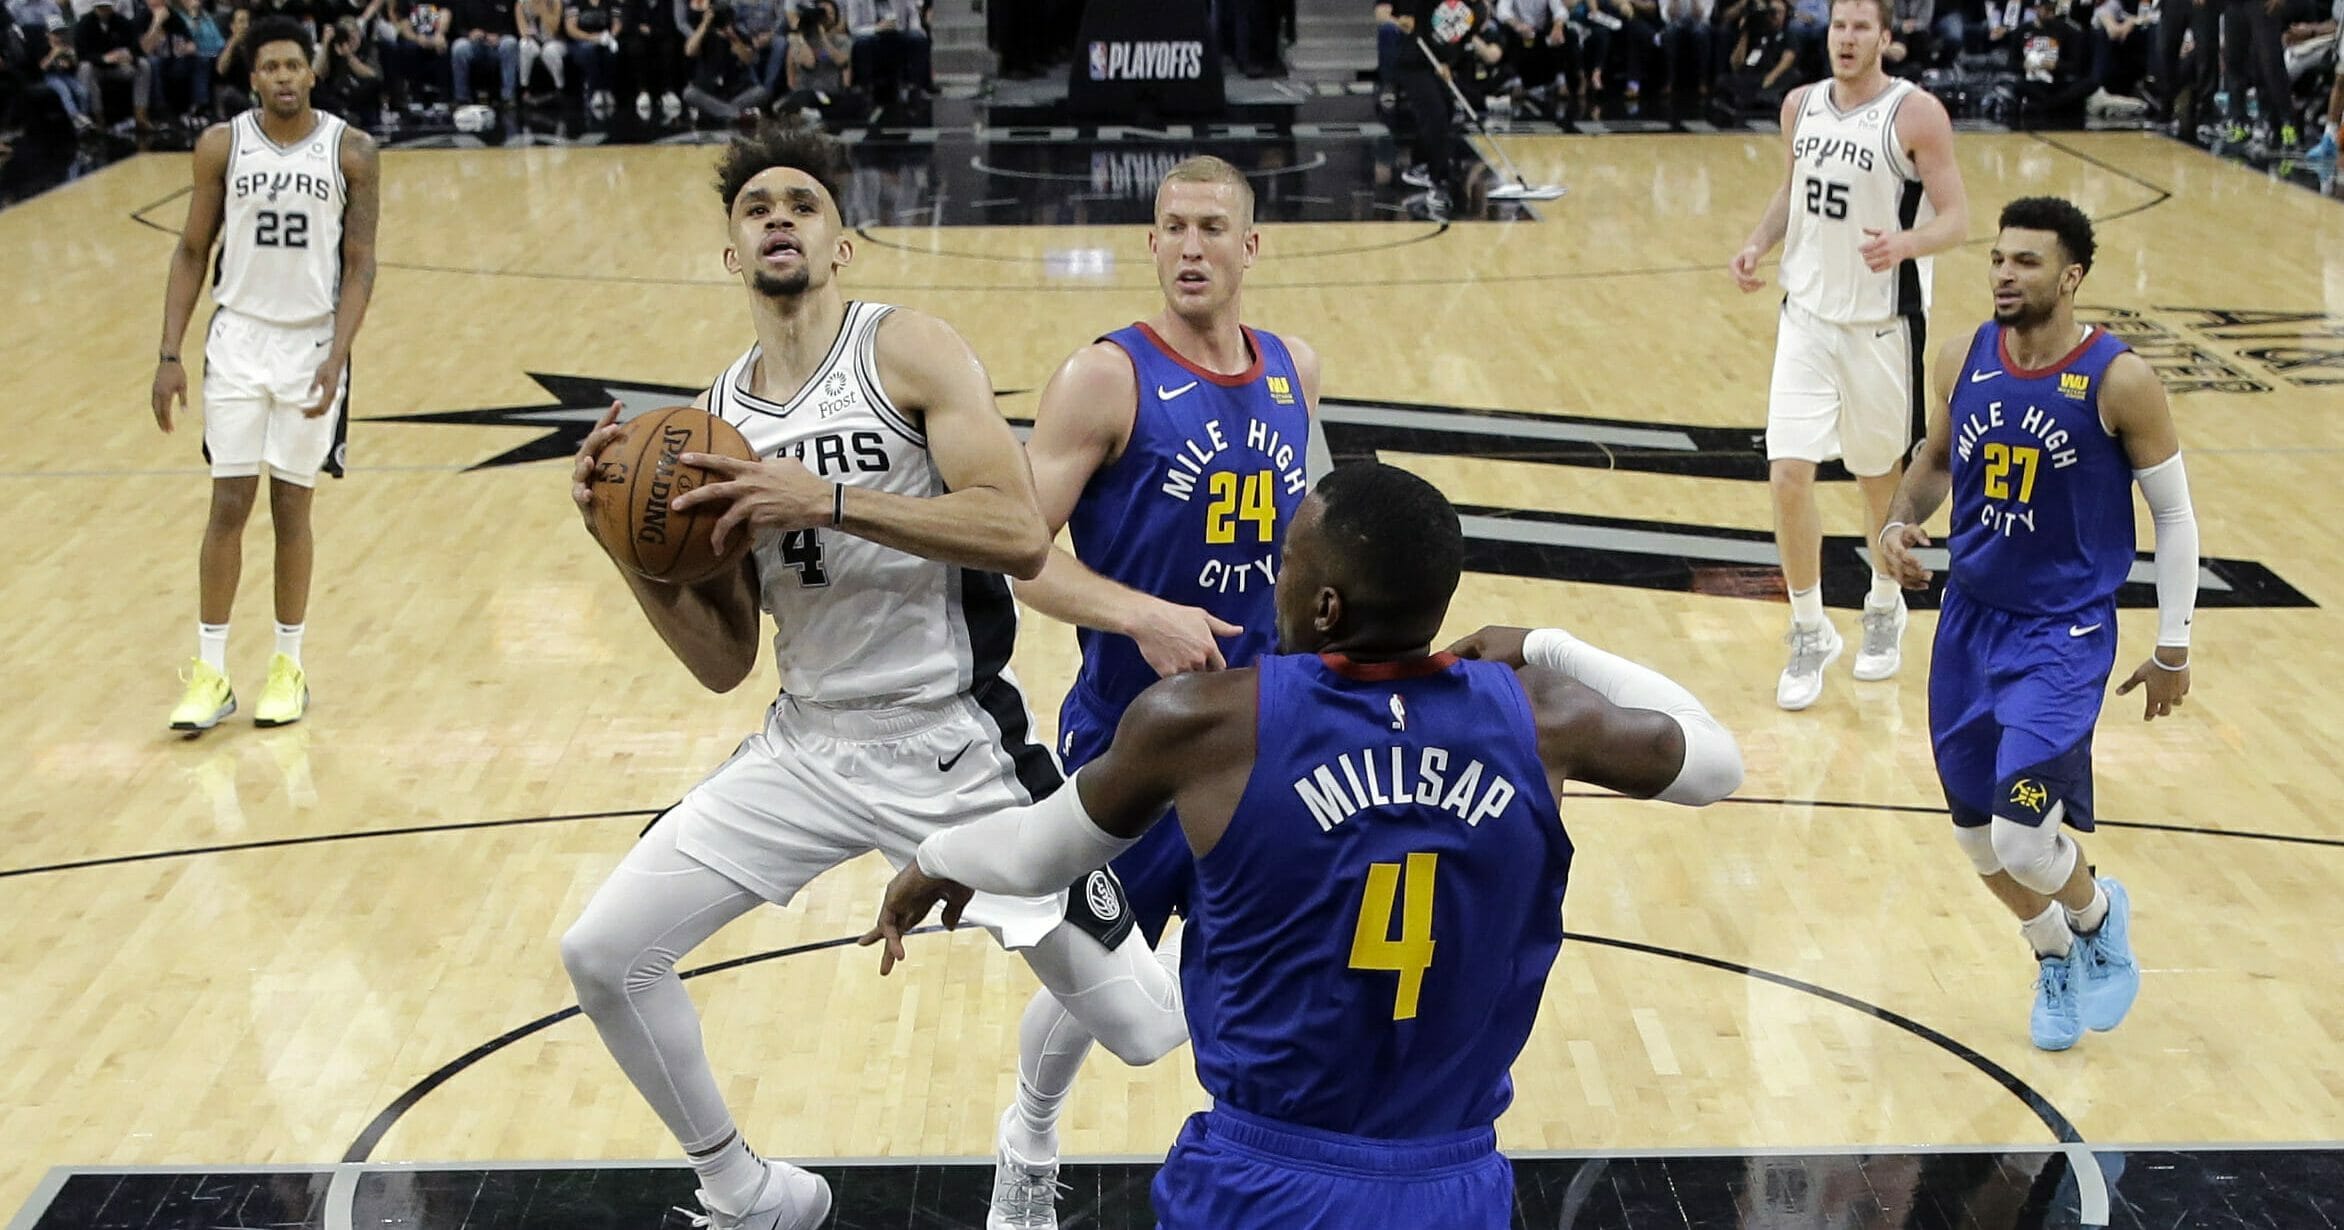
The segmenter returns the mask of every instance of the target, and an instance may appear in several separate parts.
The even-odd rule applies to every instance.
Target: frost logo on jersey
[[[853,408],[855,403],[849,385],[849,378],[844,371],[834,372],[825,381],[821,391],[822,400],[819,405],[819,417],[826,419]]]
[[[1183,41],[1134,41],[1092,42],[1090,50],[1091,80],[1195,80],[1203,76],[1203,43],[1193,40]]]

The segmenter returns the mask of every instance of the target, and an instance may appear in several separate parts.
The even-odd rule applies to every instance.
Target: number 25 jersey
[[[1528,696],[1510,667],[1440,654],[1401,664],[1352,663],[1340,655],[1268,655],[1257,660],[1257,753],[1248,784],[1221,840],[1197,862],[1181,975],[1199,1080],[1217,1104],[1298,1126],[1388,1141],[1487,1128],[1511,1101],[1510,1068],[1530,1033],[1562,935],[1561,905],[1572,852],[1539,753]]]
[[[1896,136],[1896,115],[1920,90],[1899,79],[1865,105],[1843,112],[1834,102],[1832,82],[1827,79],[1806,90],[1791,139],[1792,168],[1781,281],[1791,303],[1820,319],[1843,324],[1885,322],[1926,313],[1930,300],[1932,258],[1922,257],[1878,273],[1869,269],[1860,253],[1869,229],[1888,233],[1915,228],[1934,216],[1916,170]]]
[[[2079,610],[2112,596],[2130,574],[2136,551],[2129,457],[2100,418],[2099,400],[2108,366],[2129,347],[2097,326],[2053,367],[2029,372],[2011,361],[2002,327],[1990,322],[1978,329],[1949,402],[1953,504],[1949,582],[1983,604],[2022,614],[2056,616]]]

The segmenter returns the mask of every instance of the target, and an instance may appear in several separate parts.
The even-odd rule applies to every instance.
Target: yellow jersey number
[[[1416,1018],[1424,973],[1434,959],[1435,942],[1431,936],[1437,853],[1410,853],[1402,863],[1376,863],[1369,865],[1348,968],[1358,970],[1395,972],[1399,975],[1392,1020],[1410,1020]],[[1401,933],[1396,939],[1390,935],[1396,902],[1401,907]]]
[[[2000,442],[1988,442],[1983,445],[1982,454],[1986,467],[1983,479],[1983,490],[1987,497],[1998,500],[2013,499],[2011,477],[2013,470],[2018,471],[2016,502],[2023,504],[2030,503],[2041,453],[2039,448],[2028,446],[2010,446]]]
[[[1213,499],[1207,510],[1205,539],[1208,544],[1220,545],[1234,544],[1238,539],[1241,522],[1254,522],[1256,540],[1264,543],[1272,541],[1277,511],[1274,499],[1273,473],[1267,469],[1243,475],[1227,471],[1215,472],[1208,477],[1208,491]]]

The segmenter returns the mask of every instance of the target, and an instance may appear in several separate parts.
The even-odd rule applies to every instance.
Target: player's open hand
[[[879,972],[884,976],[905,959],[903,938],[913,932],[940,902],[944,907],[942,923],[948,929],[956,928],[974,891],[960,884],[926,875],[914,860],[901,869],[887,887],[875,926],[858,940],[859,947],[883,943]]]
[[[1743,247],[1729,262],[1729,269],[1739,289],[1745,293],[1756,292],[1765,285],[1764,279],[1759,276],[1757,269],[1763,255],[1755,245]]]
[[[712,546],[721,557],[734,530],[787,532],[830,525],[833,511],[833,483],[820,478],[795,458],[783,457],[753,463],[722,455],[686,452],[678,460],[720,477],[723,481],[706,483],[673,499],[670,507],[679,512],[710,505],[726,506],[712,529]]]
[[[1876,228],[1863,228],[1867,239],[1858,249],[1869,270],[1876,273],[1885,272],[1903,262],[1918,257],[1909,230],[1886,231]]]
[[[620,435],[618,420],[623,405],[615,400],[583,440],[574,460],[573,471],[573,498],[591,534],[595,531],[592,507],[592,487],[598,476],[600,452]]]
[[[151,391],[152,407],[158,425],[163,432],[170,433],[174,430],[173,413],[174,403],[185,405],[188,387],[186,371],[182,363],[175,361],[166,361],[158,364]]]
[[[1933,572],[1921,563],[1914,553],[1914,549],[1931,545],[1931,540],[1925,529],[1919,525],[1901,524],[1884,528],[1878,545],[1888,574],[1904,588],[1916,590],[1926,588],[1932,578]]]
[[[1217,638],[1241,636],[1245,629],[1214,616],[1202,608],[1152,600],[1144,604],[1127,630],[1148,664],[1162,677],[1197,671],[1219,671],[1227,666]]]
[[[340,392],[343,369],[347,360],[330,353],[317,370],[308,392],[308,400],[301,410],[304,417],[314,419],[324,416],[332,406]]]
[[[1526,664],[1524,653],[1528,630],[1519,627],[1492,625],[1483,628],[1457,641],[1448,647],[1447,652],[1459,658],[1499,662],[1519,670]]]
[[[2171,715],[2184,704],[2191,683],[2186,650],[2159,647],[2152,659],[2144,661],[2118,689],[2118,695],[2126,695],[2146,684],[2144,722]]]

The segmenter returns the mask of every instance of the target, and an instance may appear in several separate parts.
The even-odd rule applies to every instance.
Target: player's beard
[[[2056,307],[2056,299],[2046,303],[2037,301],[2031,297],[2022,297],[2021,301],[2014,307],[2006,311],[1998,307],[1994,314],[1994,322],[2005,327],[2023,330],[2036,327],[2050,319]]]
[[[758,293],[768,298],[786,298],[802,294],[811,287],[811,270],[802,264],[799,268],[789,274],[773,274],[760,269],[753,274],[752,285]]]

